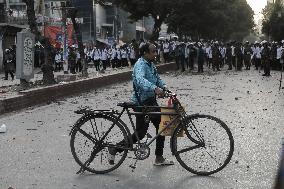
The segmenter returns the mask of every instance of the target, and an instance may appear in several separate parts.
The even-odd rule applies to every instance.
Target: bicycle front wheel
[[[109,153],[108,150],[109,147],[117,148],[117,143],[123,140],[125,141],[121,147],[124,148],[128,147],[129,142],[127,137],[127,133],[122,125],[118,121],[115,125],[115,118],[107,115],[99,114],[89,114],[84,116],[74,125],[74,129],[71,135],[70,145],[72,154],[75,160],[82,168],[82,169],[87,170],[93,173],[102,174],[110,172],[114,170],[120,166],[125,159],[128,151],[124,150],[120,153],[115,156],[115,160],[114,164],[110,164],[108,160]],[[102,137],[108,132],[104,140],[101,141]]]
[[[186,117],[185,121],[176,128],[173,134],[171,139],[172,151],[176,158],[179,163],[188,171],[198,175],[207,176],[218,172],[224,168],[230,161],[233,154],[234,148],[234,142],[232,134],[228,127],[224,122],[217,118],[209,115],[201,115],[197,114],[195,115],[191,115]],[[177,137],[182,132],[184,133],[184,137]]]

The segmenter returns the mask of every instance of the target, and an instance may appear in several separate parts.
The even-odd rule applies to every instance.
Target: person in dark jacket
[[[215,42],[213,47],[212,48],[212,59],[213,63],[212,68],[213,66],[213,70],[214,72],[216,68],[218,72],[219,70],[220,72],[219,65],[221,58],[221,54],[218,47],[218,42]]]
[[[241,47],[241,43],[237,43],[237,45],[235,49],[235,53],[237,61],[237,65],[236,69],[239,71],[241,71],[243,66],[243,55]]]
[[[270,75],[271,63],[270,54],[270,50],[266,41],[264,41],[263,44],[263,49],[261,53],[262,60],[264,69],[264,73],[263,76],[272,76]]]
[[[76,60],[76,54],[73,48],[71,48],[73,47],[69,48],[68,61],[69,66],[70,68],[70,72],[73,74],[77,73],[75,72]]]
[[[5,76],[4,80],[8,80],[8,76],[10,73],[12,80],[14,80],[14,76],[13,71],[14,71],[13,58],[14,60],[13,54],[12,54],[10,49],[6,49],[5,52],[3,59],[3,63],[4,67]]]
[[[244,58],[244,62],[246,67],[246,70],[250,70],[251,64],[251,57],[253,53],[248,41],[245,43],[244,52],[244,56],[243,54]]]
[[[225,60],[226,58],[226,62],[228,65],[228,70],[232,70],[232,50],[231,45],[232,44],[228,43],[226,49],[226,55],[224,56],[226,56]]]
[[[202,45],[199,41],[198,46],[197,60],[198,62],[198,73],[203,73],[203,66],[205,58],[205,52],[202,47]]]

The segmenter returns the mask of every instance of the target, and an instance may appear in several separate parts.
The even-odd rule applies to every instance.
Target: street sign
[[[16,54],[16,75],[17,79],[24,79],[28,81],[29,80],[34,77],[34,49],[35,39],[34,34],[32,34],[29,30],[25,29],[20,32],[17,33],[17,37]]]

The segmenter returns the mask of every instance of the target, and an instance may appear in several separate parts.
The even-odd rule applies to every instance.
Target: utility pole
[[[118,45],[119,43],[119,28],[120,30],[119,24],[119,20],[118,7],[119,6],[115,5],[115,28],[116,28],[115,32],[116,30],[115,35],[115,39],[117,42]]]
[[[143,15],[142,22],[143,36],[142,35],[144,41],[145,38],[145,30],[146,32],[145,23],[145,17]]]
[[[92,21],[91,23],[92,14],[90,14],[89,21],[89,25],[90,23],[89,28],[89,33],[90,31],[89,36],[89,40],[93,39],[92,38]]]
[[[96,45],[96,33],[97,35],[96,30],[96,0],[93,0],[93,23],[94,27],[93,25],[94,29],[94,42]]]
[[[66,6],[66,2],[62,2],[64,3],[61,3],[61,7],[52,7],[52,9],[57,10],[62,10],[62,18],[63,40],[63,66],[64,74],[68,74],[68,57],[67,40],[68,36],[67,31],[67,24],[66,26],[67,18],[67,10],[73,9],[76,7],[68,7]]]
[[[67,37],[68,39],[67,32],[67,28],[66,24],[67,18],[66,6],[64,2],[63,4],[62,11],[62,20],[63,36],[64,36],[63,41],[63,66],[64,74],[68,74],[68,60],[67,43]]]
[[[5,2],[3,1],[2,3],[0,0],[0,23],[5,22],[6,18],[6,17]]]

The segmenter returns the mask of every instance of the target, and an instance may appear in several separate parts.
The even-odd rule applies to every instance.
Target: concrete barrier
[[[29,107],[42,104],[48,103],[53,101],[57,99],[85,92],[104,87],[105,86],[122,82],[127,81],[131,79],[132,71],[128,71],[124,72],[110,75],[93,78],[89,78],[70,82],[65,84],[59,84],[43,87],[26,90],[20,92],[18,96],[13,97],[0,100],[0,115],[2,114],[20,110]],[[175,65],[176,64],[172,63],[157,65],[158,72],[161,74],[175,69]]]

